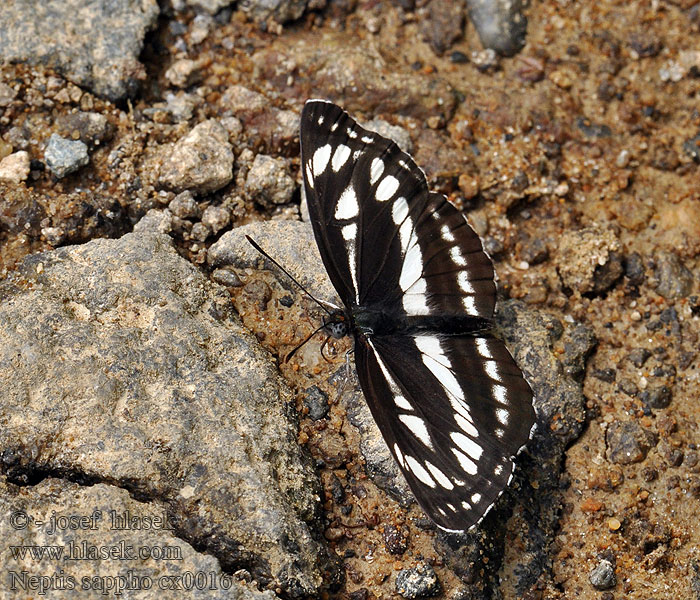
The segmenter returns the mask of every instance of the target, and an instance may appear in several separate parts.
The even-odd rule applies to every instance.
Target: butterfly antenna
[[[330,310],[321,302],[317,299],[307,290],[283,267],[254,241],[250,236],[246,235],[247,241],[260,253],[275,265],[288,277],[310,298],[317,304],[330,316],[333,316]],[[290,356],[286,357],[290,359]],[[319,330],[323,327],[322,325]],[[304,343],[309,340],[307,339]]]
[[[326,326],[325,322],[310,334],[285,357],[282,362],[287,363],[301,347],[307,343],[312,337]]]

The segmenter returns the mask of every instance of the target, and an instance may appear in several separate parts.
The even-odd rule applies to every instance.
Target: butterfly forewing
[[[302,168],[309,211],[319,249],[330,277],[342,300],[355,338],[355,359],[361,387],[381,432],[422,508],[439,526],[449,530],[465,530],[480,520],[507,484],[513,471],[512,457],[528,439],[534,419],[531,390],[504,345],[486,332],[492,320],[496,294],[493,267],[477,236],[459,211],[441,195],[429,192],[423,171],[395,143],[363,128],[336,105],[323,101],[308,101],[301,115]]]

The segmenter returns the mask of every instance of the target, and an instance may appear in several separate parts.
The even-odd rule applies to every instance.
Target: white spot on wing
[[[399,182],[397,178],[391,175],[387,175],[379,184],[376,191],[376,199],[379,201],[385,201],[391,199],[399,186]]]
[[[331,148],[330,144],[326,144],[318,148],[313,155],[312,164],[312,170],[315,177],[317,177],[324,172],[330,159],[331,153]]]
[[[408,215],[408,205],[405,197],[400,197],[393,203],[392,210],[392,217],[395,224],[398,225],[404,222],[404,221]]]
[[[454,432],[449,435],[450,437],[457,446],[474,460],[479,460],[483,452],[482,447],[471,439],[461,433]]]
[[[403,395],[395,395],[394,398],[394,402],[398,408],[408,411],[412,412],[413,408]]]
[[[509,416],[509,414],[507,410],[503,409],[499,409],[497,410],[496,411],[496,415],[498,420],[501,424],[506,425],[508,424]]]
[[[347,132],[346,132],[349,138],[353,139],[357,138],[358,135],[356,131],[355,131],[350,127],[348,127]]]
[[[406,313],[413,316],[426,315],[431,314],[427,302],[427,297],[423,294],[405,294],[402,299],[402,305]]]
[[[337,129],[338,125],[338,122],[335,122],[331,125],[330,130],[332,132],[333,132]]]
[[[431,449],[434,449],[433,444],[426,426],[424,420],[417,416],[400,414],[398,418],[423,444]]]
[[[443,225],[440,230],[442,239],[447,242],[453,242],[455,238],[451,231],[447,225]]]
[[[377,181],[384,171],[385,167],[385,163],[381,158],[375,157],[372,161],[370,169],[370,184],[374,185],[373,184]]]
[[[401,252],[404,256],[413,237],[412,235],[413,225],[410,218],[406,218],[403,223],[399,229],[399,233],[401,245]]]
[[[472,284],[469,280],[468,272],[462,270],[458,275],[457,279],[459,288],[464,292],[468,294],[474,294],[475,290]]]
[[[435,488],[436,484],[426,469],[415,459],[412,456],[406,455],[405,459],[406,463],[406,468],[410,470],[421,482],[432,488]]]
[[[333,155],[331,163],[332,168],[334,172],[338,172],[343,166],[347,161],[351,153],[351,149],[346,145],[340,144],[336,149]]]
[[[357,229],[357,225],[354,223],[352,223],[342,227],[341,232],[344,240],[349,241],[353,241],[356,239]]]
[[[507,404],[506,394],[508,390],[504,386],[500,385],[492,385],[492,392],[494,397],[499,403],[503,404]]]
[[[405,467],[405,463],[404,459],[403,454],[400,449],[396,443],[395,442],[393,447],[397,460],[402,467]]]
[[[409,248],[405,256],[399,280],[399,284],[402,290],[405,291],[409,289],[421,276],[423,268],[422,253],[419,245],[415,244]]]
[[[456,457],[460,465],[464,471],[471,475],[475,475],[477,472],[477,466],[469,457],[459,450],[455,448],[452,448],[452,452]]]
[[[454,489],[454,485],[444,473],[437,467],[428,461],[426,461],[425,464],[428,470],[440,486],[448,490]]]
[[[334,217],[340,220],[353,218],[359,214],[359,206],[356,194],[351,184],[349,184],[339,198]]]
[[[464,400],[464,393],[451,370],[451,364],[449,360],[442,350],[438,336],[415,336],[416,345],[423,356],[422,357],[424,363],[442,385],[451,395],[460,400]]]
[[[484,338],[476,338],[476,343],[477,349],[480,355],[484,358],[489,359],[493,359],[493,357],[488,346],[488,341]]]
[[[478,314],[474,298],[471,296],[466,296],[462,298],[463,305],[468,314],[472,314],[473,315]]]
[[[317,120],[318,125],[322,125],[324,121],[324,116],[322,115],[320,115]]]
[[[477,504],[479,503],[482,497],[480,493],[474,493],[471,497],[471,499],[472,503],[476,505]]]
[[[455,264],[462,267],[466,266],[467,262],[458,246],[453,246],[449,252],[452,259]]]
[[[467,502],[466,501],[462,501],[461,506],[466,510],[470,510],[472,509],[471,505]]]
[[[493,379],[497,381],[501,381],[501,376],[497,368],[497,363],[494,361],[486,361],[484,369],[489,376]]]
[[[459,427],[467,434],[473,437],[478,437],[478,432],[470,418],[469,420],[461,414],[457,413],[455,415],[455,419]],[[459,404],[459,400],[453,400],[452,405]]]

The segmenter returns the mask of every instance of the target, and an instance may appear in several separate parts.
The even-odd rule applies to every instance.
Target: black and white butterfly
[[[314,99],[304,105],[301,121],[301,161],[307,202],[314,233],[326,270],[344,305],[325,327],[333,336],[353,335],[356,369],[365,398],[387,444],[421,507],[441,529],[463,531],[478,523],[510,481],[514,466],[512,458],[528,440],[535,420],[531,389],[503,343],[490,334],[496,297],[493,266],[478,237],[461,214],[443,195],[429,191],[423,171],[394,142],[363,128],[336,104]]]

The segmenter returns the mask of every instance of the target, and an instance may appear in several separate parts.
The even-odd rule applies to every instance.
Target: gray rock
[[[164,160],[160,172],[160,182],[163,186],[178,192],[189,190],[196,194],[203,194],[217,190],[228,184],[233,176],[233,154],[226,130],[216,119],[210,119],[194,127],[191,132],[177,142]]]
[[[199,216],[199,207],[191,191],[184,191],[174,197],[168,206],[169,210],[176,216],[182,219],[189,218],[194,218]]]
[[[635,367],[640,368],[644,365],[651,355],[651,351],[645,348],[634,348],[627,356],[627,358]]]
[[[610,425],[606,432],[606,442],[608,450],[608,455],[610,462],[618,464],[626,464],[637,463],[643,461],[647,454],[648,450],[656,444],[656,439],[653,433],[648,430],[643,428],[635,422],[615,422]]]
[[[109,122],[105,116],[99,113],[91,112],[78,112],[61,115],[57,118],[56,123],[60,135],[66,138],[74,140],[78,139],[85,144],[91,147],[99,145],[103,141],[107,139],[112,133],[112,128]]]
[[[422,33],[436,54],[441,55],[455,42],[462,37],[464,21],[464,9],[462,3],[449,0],[431,0],[427,7],[427,12],[420,21]]]
[[[674,299],[688,296],[692,290],[694,278],[692,272],[683,264],[678,256],[672,252],[659,252],[655,257],[655,266],[654,273],[656,280],[656,290],[659,294],[668,299]]]
[[[76,171],[89,162],[88,149],[87,145],[78,140],[74,141],[63,138],[56,134],[52,134],[44,152],[44,157],[48,166],[56,177],[61,178]]]
[[[254,578],[280,588],[290,599],[319,595],[325,572],[338,573],[310,527],[318,527],[320,485],[309,458],[299,447],[292,396],[270,358],[232,313],[229,295],[176,253],[169,237],[142,232],[30,256],[12,277],[0,283],[0,400],[0,452],[4,471],[12,482],[28,484],[46,472],[81,483],[106,482],[143,501],[166,504],[179,538],[218,558],[227,571],[246,568]]]
[[[192,118],[195,108],[202,103],[202,99],[194,94],[189,94],[179,90],[177,93],[168,92],[165,94],[166,104],[165,108],[171,115],[173,120],[176,122],[186,121]]]
[[[632,252],[625,258],[625,275],[629,281],[630,284],[634,286],[638,286],[644,283],[646,277],[644,263],[640,254],[636,252]]]
[[[659,386],[655,386],[645,391],[641,394],[641,398],[649,407],[657,409],[669,407],[672,399],[672,393],[670,388],[664,384]]]
[[[469,16],[479,35],[482,45],[486,48],[491,49],[503,56],[511,56],[520,51],[525,44],[527,31],[527,20],[522,11],[523,7],[521,0],[467,0],[467,5]]]
[[[204,242],[209,236],[212,232],[203,222],[194,223],[190,232],[190,238],[196,241]]]
[[[306,7],[307,0],[242,0],[238,6],[250,19],[258,23],[264,23],[271,19],[279,24],[298,19],[303,13]]]
[[[563,340],[564,351],[560,359],[565,368],[567,373],[573,377],[584,376],[586,360],[596,346],[598,341],[591,327],[578,323],[574,323],[565,333]]]
[[[288,171],[288,166],[286,160],[258,154],[255,158],[246,178],[245,185],[246,190],[250,197],[261,204],[268,207],[281,204],[285,204],[290,201],[295,188],[295,183]]]
[[[328,398],[326,393],[321,390],[318,386],[312,386],[304,391],[303,401],[304,405],[308,410],[308,416],[313,420],[319,420],[325,418],[329,412]]]
[[[271,591],[261,592],[223,571],[216,557],[197,551],[177,534],[176,523],[170,519],[168,506],[158,501],[140,502],[133,499],[125,489],[105,483],[85,486],[62,479],[47,478],[35,485],[19,487],[0,477],[0,514],[14,517],[0,519],[0,535],[7,546],[39,546],[49,544],[61,552],[63,557],[74,557],[60,561],[60,577],[53,575],[54,569],[47,571],[47,561],[23,560],[15,578],[10,574],[0,579],[0,597],[13,598],[33,596],[64,600],[72,599],[81,593],[86,597],[94,598],[111,596],[155,600],[163,597],[162,585],[179,581],[186,585],[193,582],[198,573],[206,574],[206,582],[213,585],[188,587],[187,597],[202,600],[273,600],[278,597]],[[90,553],[103,549],[115,552],[110,560],[89,559]],[[121,524],[129,524],[128,528],[117,529]],[[84,521],[67,521],[75,517]],[[180,581],[171,577],[184,576]],[[137,576],[128,576],[129,570]]]
[[[589,580],[592,586],[599,590],[603,590],[613,588],[616,584],[616,579],[614,567],[610,561],[603,559],[593,568],[589,574]]]
[[[434,570],[429,564],[423,563],[411,569],[403,569],[397,575],[395,585],[396,592],[404,598],[413,600],[415,599],[426,598],[437,595],[441,589],[440,583]]]
[[[119,101],[135,92],[140,82],[145,79],[145,71],[138,59],[146,32],[155,26],[159,11],[156,0],[92,0],[88,2],[81,0],[24,0],[20,2],[0,2],[0,60],[8,62],[22,62],[53,68],[71,81],[113,101]]]
[[[210,229],[214,235],[229,224],[231,216],[229,211],[225,208],[220,206],[210,205],[204,211],[201,218],[202,223]]]
[[[172,231],[173,223],[173,217],[169,210],[151,209],[135,224],[133,231],[138,234],[149,233],[153,234],[156,233],[168,234]]]

